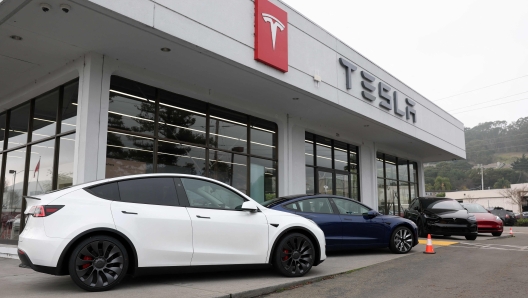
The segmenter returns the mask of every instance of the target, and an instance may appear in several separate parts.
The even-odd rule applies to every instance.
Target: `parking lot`
[[[80,294],[89,296],[96,295],[100,297],[165,297],[177,295],[181,297],[252,297],[301,284],[318,281],[340,273],[348,272],[367,267],[374,271],[381,264],[401,258],[409,258],[400,262],[411,262],[423,256],[425,244],[418,244],[408,255],[399,255],[393,254],[387,249],[366,250],[349,252],[330,253],[326,261],[318,267],[314,267],[307,275],[301,278],[291,279],[285,278],[277,274],[273,269],[249,271],[240,271],[143,277],[126,279],[121,285],[114,290],[102,293],[91,293],[85,292],[72,283],[69,276],[58,277],[35,272],[31,270],[17,267],[20,261],[0,258],[0,287],[3,297],[55,297],[59,295],[63,297],[73,297]],[[521,240],[518,238],[510,238],[506,233],[500,238],[505,240],[492,240],[498,238],[485,235],[480,235],[476,242],[468,241],[463,237],[433,237],[433,244],[438,253],[434,256],[443,255],[444,245],[458,246],[470,253],[472,249],[485,248],[483,243],[508,245],[509,239]],[[528,228],[515,227],[515,231],[520,233],[528,240]],[[495,250],[513,249],[515,246],[497,246]],[[457,262],[457,260],[444,255],[449,261]],[[364,269],[351,273],[361,275]],[[425,243],[425,238],[420,241]]]

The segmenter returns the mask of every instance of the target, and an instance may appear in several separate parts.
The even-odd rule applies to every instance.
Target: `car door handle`
[[[206,217],[198,215],[196,215],[197,218],[208,219],[210,219],[210,217]]]
[[[126,214],[137,215],[138,213],[123,211],[121,212],[124,214]]]

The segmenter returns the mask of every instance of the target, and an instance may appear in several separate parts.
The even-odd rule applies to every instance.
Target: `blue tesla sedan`
[[[325,235],[327,251],[368,248],[378,248],[389,247],[393,253],[402,254],[408,253],[418,242],[418,230],[415,223],[401,217],[389,215],[383,215],[355,200],[344,197],[328,195],[309,195],[303,194],[281,197],[265,202],[263,206],[273,209],[300,215],[313,221],[322,229]]]

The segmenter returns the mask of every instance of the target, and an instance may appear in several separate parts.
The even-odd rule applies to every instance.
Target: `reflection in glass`
[[[242,155],[213,150],[209,150],[209,177],[215,179],[232,186],[244,193],[247,194],[247,157]]]
[[[332,151],[330,146],[325,144],[317,143],[316,142],[317,162],[317,166],[319,167],[332,168]]]
[[[384,176],[384,175],[383,157],[384,156],[378,153],[377,160],[376,158],[377,173],[377,177],[379,177],[383,178]]]
[[[221,120],[217,117],[211,115],[210,124],[210,143],[211,147],[226,150],[238,152],[242,152],[247,153],[247,126],[242,123],[233,121],[225,121]]]
[[[358,155],[356,150],[356,152],[352,151],[350,151],[349,158],[350,158],[349,163],[350,161],[350,172],[353,173],[357,173],[358,171]]]
[[[398,209],[398,198],[397,185],[397,181],[393,180],[388,180],[387,178],[386,183],[386,188],[387,204],[388,214],[395,215],[397,215]]]
[[[310,194],[311,195],[315,194],[315,183],[314,168],[310,167],[306,167],[306,194]]]
[[[108,134],[106,168],[106,178],[110,178],[128,175],[151,173],[153,172],[153,148],[154,144],[153,140],[147,138],[137,137],[125,134],[109,132]]]
[[[337,174],[336,175],[336,182],[335,180],[336,188],[336,195],[340,196],[349,197],[350,197],[349,192],[349,175]]]
[[[411,163],[410,162],[409,167],[411,170],[410,181],[416,183],[417,181],[417,163]]]
[[[407,211],[410,201],[409,184],[408,182],[400,181],[399,183],[399,187],[400,195],[399,195],[401,206],[401,213],[403,213],[406,209]]]
[[[314,155],[313,142],[308,140],[306,140],[305,143],[305,161],[306,165],[310,165],[313,166],[314,164]]]
[[[59,90],[57,89],[51,92],[36,99],[35,100],[33,122],[33,130],[31,140],[35,141],[55,135],[56,131],[56,122],[57,110],[59,99]]]
[[[327,194],[332,195],[333,193],[333,186],[334,182],[333,180],[333,176],[331,172],[318,171],[318,190],[319,194]]]
[[[250,177],[251,177],[250,184],[251,193],[250,196],[259,203],[276,198],[277,196],[277,163],[274,161],[256,158],[251,158]]]
[[[347,145],[343,143],[335,141],[334,142],[334,159],[335,169],[338,170],[348,171],[349,170],[348,161],[348,156]]]
[[[410,192],[411,200],[417,197],[418,195],[418,185],[413,183],[410,183]]]
[[[76,129],[76,125],[78,101],[78,89],[79,85],[78,81],[76,81],[64,86],[64,90],[62,106],[62,113],[61,117],[62,119],[60,132],[65,132]]]
[[[155,105],[153,101],[142,100],[138,99],[129,98],[114,92],[110,92],[110,99],[108,119],[108,123],[109,127],[133,132],[154,135],[155,121],[154,123],[155,113]]]
[[[26,151],[25,149],[21,149],[4,154],[6,160],[4,188],[3,193],[0,234],[0,239],[17,240],[20,232],[20,226],[23,189],[24,181],[24,172]]]
[[[160,137],[192,143],[205,145],[206,141],[206,109],[205,104],[189,98],[176,94],[160,90],[159,123],[158,134]]]
[[[76,134],[71,134],[60,138],[59,158],[58,163],[58,170],[57,189],[61,189],[73,185],[73,170],[75,146],[75,142]]]
[[[276,149],[274,132],[266,130],[253,126],[251,129],[251,154],[274,159],[275,157],[275,153]]]
[[[380,178],[378,178],[378,211],[383,214],[388,214],[388,210],[385,209],[386,204],[385,193],[385,184],[384,179]]]
[[[353,199],[358,200],[359,200],[359,184],[358,175],[356,174],[351,174],[352,192],[350,197]]]
[[[397,179],[396,170],[396,158],[388,155],[385,155],[385,164],[386,178],[391,179]]]
[[[11,111],[10,118],[8,138],[8,144],[7,148],[11,148],[15,147],[20,146],[27,143],[28,122],[30,109],[30,105],[31,104],[27,103]]]
[[[28,195],[38,195],[46,192],[52,190],[54,149],[55,144],[55,140],[48,141],[36,144],[29,147],[31,151],[30,154],[29,170],[27,191]]]
[[[403,159],[398,159],[398,172],[399,176],[398,177],[400,181],[409,181],[408,173],[407,160]]]
[[[6,115],[5,113],[0,115],[0,150],[3,150],[5,129],[6,127]]]
[[[160,140],[158,143],[157,172],[162,173],[177,173],[194,175],[205,176],[205,161],[206,153],[204,148],[164,141]]]

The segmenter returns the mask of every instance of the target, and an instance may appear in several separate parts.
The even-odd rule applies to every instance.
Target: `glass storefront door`
[[[342,171],[329,169],[325,168],[317,168],[317,174],[318,180],[316,192],[318,194],[338,195],[341,196],[349,197],[349,188],[350,174],[346,172]]]

